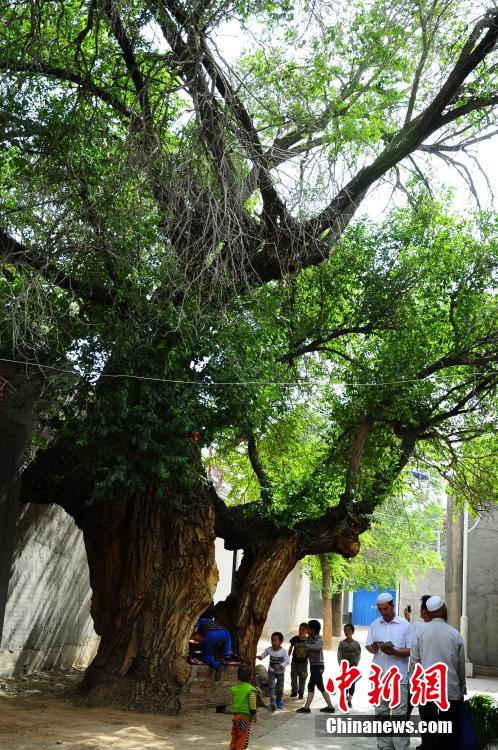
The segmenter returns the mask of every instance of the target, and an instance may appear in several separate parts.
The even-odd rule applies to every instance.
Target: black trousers
[[[419,705],[420,719],[426,722],[436,721],[452,721],[452,734],[426,734],[422,735],[422,747],[426,750],[457,750],[460,745],[460,718],[463,702],[462,700],[449,701],[451,707],[446,711],[441,711],[435,702],[428,702],[425,706]]]
[[[355,689],[358,681],[357,681],[353,683],[350,688],[347,689],[346,694],[348,696],[352,698],[355,692]]]
[[[325,690],[323,680],[324,665],[318,665],[310,664],[310,679],[308,685],[308,692],[314,692],[316,686],[319,690],[322,694]]]

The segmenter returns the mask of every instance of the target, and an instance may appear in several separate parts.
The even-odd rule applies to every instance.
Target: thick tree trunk
[[[159,500],[155,492],[146,486],[139,496],[128,495],[114,502],[88,503],[93,488],[90,468],[81,457],[73,441],[67,440],[55,444],[39,455],[24,473],[21,494],[22,502],[58,503],[72,516],[83,533],[89,568],[94,626],[101,640],[96,657],[88,669],[82,685],[83,699],[88,705],[111,705],[117,707],[175,714],[180,711],[186,694],[191,669],[187,663],[188,641],[196,620],[211,602],[218,578],[214,552],[214,520],[213,495],[208,486],[200,482],[178,496],[172,488],[163,487],[171,496]],[[169,512],[164,508],[183,507],[184,512]]]
[[[228,598],[216,606],[216,617],[231,630],[235,648],[249,665],[254,666],[257,647],[272,601],[285,579],[295,566],[299,558],[297,551],[297,535],[289,535],[285,541],[276,539],[273,545],[263,544],[258,551],[245,552],[235,578],[234,589]]]
[[[83,685],[86,703],[177,714],[181,709],[190,672],[186,659],[189,637],[196,619],[211,601],[218,578],[214,555],[213,511],[210,505],[192,502],[187,513],[163,515],[153,492],[145,492],[140,498],[131,498],[119,506],[107,504],[88,509],[77,522],[82,526],[88,558],[91,586],[93,591],[92,612],[96,631],[101,638],[97,655],[87,671]]]
[[[326,554],[322,552],[319,556],[322,578],[322,586],[321,590],[323,619],[322,635],[325,649],[332,649],[332,608],[331,579],[330,564]]]
[[[332,615],[332,635],[337,637],[342,635],[342,601],[343,595],[341,591],[333,594],[331,603]]]
[[[217,619],[231,629],[235,646],[248,664],[253,666],[258,642],[273,599],[285,579],[300,559],[307,555],[325,552],[335,552],[347,557],[354,557],[359,551],[359,535],[367,526],[365,520],[346,515],[342,507],[331,508],[320,518],[306,523],[303,529],[298,526],[291,530],[272,527],[264,517],[257,514],[248,517],[246,506],[227,507],[219,498],[214,498],[217,534],[224,539],[226,548],[243,550],[243,558],[235,579],[233,590],[226,600],[217,604],[216,611]]]

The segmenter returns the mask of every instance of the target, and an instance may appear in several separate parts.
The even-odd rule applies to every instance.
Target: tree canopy
[[[373,512],[370,529],[361,535],[361,550],[357,556],[349,560],[333,553],[327,556],[330,567],[331,587],[330,594],[347,590],[357,591],[364,588],[396,588],[403,577],[413,582],[417,573],[422,574],[430,568],[439,568],[443,566],[440,553],[436,549],[438,532],[442,532],[444,512],[441,503],[425,491],[424,487],[417,487],[408,473],[406,485],[408,492],[391,497]],[[322,573],[318,558],[312,556],[307,560],[310,577],[319,588],[322,584]]]
[[[214,576],[213,535],[223,536],[227,548],[245,550],[234,591],[223,606],[243,653],[251,655],[274,592],[299,558],[324,551],[354,556],[375,509],[397,489],[408,461],[416,452],[458,482],[463,494],[496,496],[493,467],[497,377],[496,218],[492,211],[456,216],[439,196],[431,171],[435,158],[454,165],[476,191],[469,168],[476,145],[494,135],[498,90],[497,9],[450,0],[304,4],[207,0],[91,0],[85,3],[5,2],[0,47],[0,334],[7,409],[13,394],[28,400],[37,420],[36,443],[42,447],[24,474],[23,500],[58,503],[73,515],[84,534],[94,595],[93,613],[102,644],[90,675],[127,674],[134,659],[139,666],[130,692],[178,710],[177,687],[187,680],[182,652],[193,620],[209,602]],[[408,200],[381,222],[354,217],[367,192],[386,180]],[[219,43],[226,23],[235,24],[251,41],[232,64],[226,63]],[[228,502],[212,488],[212,477],[231,486]],[[192,569],[188,591],[176,559]],[[164,628],[151,627],[166,609],[172,614]]]
[[[2,259],[36,279],[78,296],[80,314],[95,306],[114,307],[131,322],[138,319],[134,305],[156,297],[164,306],[197,295],[204,303],[246,286],[257,285],[326,259],[369,188],[393,171],[400,187],[406,182],[397,171],[401,162],[421,176],[425,157],[436,154],[447,160],[494,132],[493,107],[497,104],[495,50],[498,26],[496,11],[462,2],[368,2],[351,9],[348,3],[324,3],[297,11],[291,3],[235,3],[138,0],[125,4],[111,0],[84,3],[18,2],[7,3],[3,15],[0,66],[2,73]],[[230,69],[216,47],[218,29],[226,21],[257,25],[258,41]]]

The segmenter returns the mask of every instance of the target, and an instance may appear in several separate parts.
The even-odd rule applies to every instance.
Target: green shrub
[[[498,703],[492,696],[484,694],[475,695],[466,702],[472,722],[478,734],[478,738],[479,742],[478,746],[479,750],[484,750],[489,747],[495,742],[498,742]]]

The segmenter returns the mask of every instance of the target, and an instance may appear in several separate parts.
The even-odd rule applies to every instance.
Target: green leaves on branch
[[[371,528],[360,536],[361,550],[357,557],[347,561],[337,554],[329,554],[333,593],[345,590],[357,590],[374,587],[383,588],[395,588],[403,577],[413,582],[417,573],[422,575],[430,568],[442,568],[441,556],[437,549],[437,539],[442,530],[444,513],[442,504],[432,488],[428,493],[426,486],[406,474],[403,486],[387,501],[376,509],[372,517]],[[321,587],[321,572],[318,558],[314,556],[306,558],[310,576]]]

